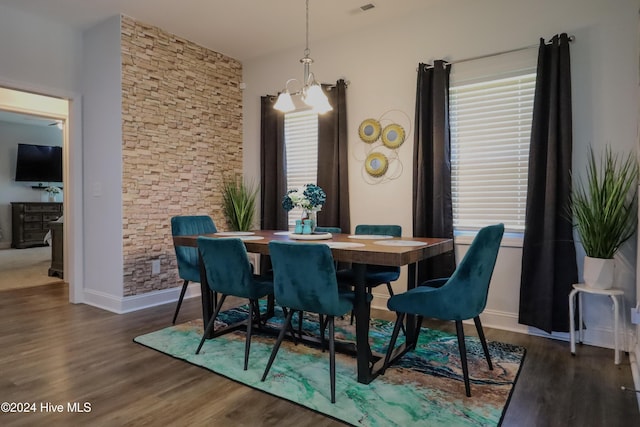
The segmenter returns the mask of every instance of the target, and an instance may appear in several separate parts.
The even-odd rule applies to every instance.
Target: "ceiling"
[[[153,25],[215,51],[242,61],[284,49],[303,46],[305,41],[305,0],[0,0],[1,4],[84,30],[111,16],[122,13],[142,22]],[[314,46],[313,41],[400,19],[446,0],[310,0],[310,47]],[[370,3],[375,4],[374,8],[364,11],[359,8]]]

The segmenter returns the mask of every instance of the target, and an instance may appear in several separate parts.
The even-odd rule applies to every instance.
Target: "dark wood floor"
[[[117,315],[89,306],[68,304],[66,286],[48,285],[43,287],[0,292],[0,402],[36,402],[38,413],[14,414],[0,413],[0,426],[64,425],[85,426],[157,425],[192,426],[334,426],[340,423],[285,401],[254,390],[133,343],[134,336],[168,326],[175,306],[167,305],[124,315]],[[486,329],[487,338],[521,345],[527,347],[527,355],[504,421],[503,426],[639,426],[640,420],[636,397],[632,393],[620,391],[621,386],[633,387],[628,357],[623,357],[621,366],[614,366],[612,350],[583,346],[578,348],[578,357],[571,357],[568,343],[503,331]],[[69,402],[91,403],[91,411],[83,413],[42,413],[39,405],[46,402],[65,405]],[[200,317],[198,299],[185,302],[178,321]],[[435,325],[450,329],[450,324]]]

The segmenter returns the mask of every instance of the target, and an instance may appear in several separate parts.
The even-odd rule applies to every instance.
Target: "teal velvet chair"
[[[181,292],[173,318],[172,323],[175,324],[189,282],[200,282],[200,273],[198,252],[196,248],[183,246],[174,246],[175,250],[178,268],[179,276],[183,281]],[[217,233],[217,229],[211,217],[203,215],[195,216],[176,216],[171,218],[171,222],[172,236],[176,236]]]
[[[325,227],[317,226],[315,230],[316,233],[338,233],[338,234],[342,233],[342,232],[341,228],[337,227]]]
[[[354,301],[354,294],[350,291],[341,291],[338,287],[334,262],[330,248],[326,245],[320,244],[272,241],[268,244],[274,273],[274,292],[276,303],[286,309],[287,314],[261,380],[265,380],[277,354],[279,348],[290,325],[293,313],[304,311],[317,313],[326,317],[326,323],[329,328],[330,375],[331,385],[331,402],[335,404],[335,354],[334,321],[335,316],[340,316],[352,310]],[[324,336],[324,327],[321,327],[322,332]]]
[[[371,265],[366,266],[365,280],[367,291],[371,294],[372,288],[386,283],[386,285],[390,296],[395,295],[390,282],[397,281],[400,275],[400,267],[393,266]],[[361,224],[356,226],[354,235],[386,235],[396,237],[401,237],[402,233],[402,228],[398,225],[371,225]],[[341,287],[350,286],[354,283],[354,274],[352,268],[338,271],[337,276]],[[353,323],[353,313],[351,313],[351,323]]]
[[[206,327],[203,336],[195,354],[199,354],[207,336],[212,332],[216,319],[227,296],[229,295],[249,299],[249,317],[247,321],[244,362],[244,369],[247,371],[253,322],[260,320],[258,300],[263,297],[273,293],[273,283],[270,278],[254,275],[244,244],[239,238],[220,238],[198,237],[197,241],[203,264],[206,272],[208,284],[211,290],[221,294],[220,300],[216,305],[214,312]]]
[[[460,355],[464,379],[466,395],[471,396],[466,354],[463,320],[473,319],[478,333],[489,368],[493,368],[479,316],[486,306],[488,290],[504,231],[504,224],[497,224],[480,229],[464,257],[450,278],[427,282],[418,287],[392,297],[388,300],[387,305],[390,310],[397,312],[397,318],[385,359],[385,370],[388,366],[400,328],[407,314],[417,315],[419,327],[423,317],[455,321]],[[417,327],[415,342],[421,329]]]
[[[371,265],[367,265],[365,280],[368,291],[371,292],[372,288],[384,284],[386,284],[390,296],[394,295],[390,282],[397,281],[400,275],[400,267],[393,266]],[[361,224],[356,226],[354,235],[387,235],[395,237],[401,237],[402,233],[402,228],[398,225],[365,225]],[[338,271],[338,279],[341,284],[353,284],[354,278],[352,269]]]

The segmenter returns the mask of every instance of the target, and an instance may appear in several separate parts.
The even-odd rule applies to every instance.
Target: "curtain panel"
[[[287,213],[282,207],[281,203],[287,187],[286,176],[286,155],[284,137],[284,114],[274,109],[275,97],[271,96],[262,96],[261,101],[261,143],[260,148],[261,170],[261,229],[273,229],[284,230],[288,229]]]
[[[529,159],[528,188],[525,221],[519,311],[519,322],[549,332],[569,332],[568,296],[573,285],[578,279],[572,221],[567,213],[571,193],[572,121],[569,38],[565,33],[553,37],[548,45],[542,38],[540,42]]]
[[[453,238],[453,217],[451,179],[449,108],[449,83],[451,66],[443,61],[439,60],[434,62],[433,67],[420,62],[418,69],[416,99],[413,162],[413,234],[417,237],[434,237]],[[450,276],[455,269],[455,258],[452,252],[420,262],[418,266],[418,284],[429,279]]]
[[[318,214],[318,223],[323,226],[338,226],[346,233],[350,232],[350,215],[348,173],[348,140],[346,98],[346,83],[342,79],[337,81],[336,86],[324,86],[333,110],[318,116],[318,159],[317,184],[327,193],[327,199],[322,209]]]

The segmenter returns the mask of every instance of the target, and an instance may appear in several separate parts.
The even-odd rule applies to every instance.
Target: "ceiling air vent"
[[[360,7],[361,10],[364,11],[366,11],[375,8],[375,5],[373,3],[369,3]]]

